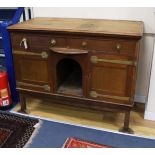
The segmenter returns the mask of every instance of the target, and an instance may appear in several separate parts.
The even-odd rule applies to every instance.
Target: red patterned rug
[[[10,136],[12,132],[10,130],[2,128],[0,128],[0,148],[3,144],[4,146],[4,144]]]
[[[65,148],[113,148],[110,146],[103,145],[99,144],[95,144],[97,143],[87,141],[72,137],[71,137],[67,139],[63,146]]]
[[[38,123],[38,119],[34,119],[27,117],[17,115],[6,112],[0,112],[0,148],[19,148],[24,147],[26,143],[27,143],[33,132],[35,128],[34,129],[34,125]]]

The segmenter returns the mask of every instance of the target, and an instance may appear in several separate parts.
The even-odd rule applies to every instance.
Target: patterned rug
[[[72,137],[71,137],[67,139],[63,146],[65,148],[113,148],[110,146],[103,145],[99,144],[95,144],[97,143],[87,141]]]
[[[0,147],[3,148],[20,148],[24,147],[26,143],[27,143],[33,132],[35,128],[34,129],[34,125],[38,123],[39,121],[38,119],[34,119],[32,118],[26,117],[19,115],[11,114],[7,112],[0,112]]]

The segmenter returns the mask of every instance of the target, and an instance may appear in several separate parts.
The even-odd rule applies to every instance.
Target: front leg
[[[126,111],[128,112],[125,112],[124,125],[123,127],[118,130],[121,132],[132,134],[135,132],[130,128],[129,127],[130,115],[130,111]]]
[[[20,103],[21,109],[17,112],[28,114],[27,112],[26,101],[26,97],[22,94],[20,94]]]

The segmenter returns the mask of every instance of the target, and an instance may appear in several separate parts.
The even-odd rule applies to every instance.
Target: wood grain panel
[[[49,75],[51,75],[49,71],[49,59],[47,58],[42,58],[39,52],[36,54],[23,54],[26,52],[19,51],[15,51],[12,53],[14,53],[13,57],[15,69],[16,80],[18,81],[17,83],[17,87],[20,88],[24,88],[32,90],[45,91],[52,91],[51,85],[52,86],[53,84],[52,77]],[[30,53],[29,51],[28,53]]]
[[[98,51],[100,51],[104,53],[121,54],[127,55],[130,56],[134,56],[134,52],[136,47],[136,42],[135,40],[131,40],[127,39],[129,40],[113,39],[89,39],[88,42],[88,49]]]
[[[32,59],[33,60],[29,59],[23,59],[25,60],[21,59],[23,60],[19,60],[20,70],[21,76],[21,80],[24,81],[30,81],[37,82],[35,81],[44,83],[48,82],[48,77],[47,62],[43,60],[44,61],[38,60],[39,61],[35,60],[35,61]]]
[[[36,51],[34,52],[48,50],[51,48],[63,48],[78,49],[82,49],[92,51],[99,51],[103,53],[109,53],[117,55],[126,55],[132,57],[136,56],[135,55],[136,41],[135,39],[118,39],[112,38],[106,39],[108,38],[102,39],[93,37],[91,38],[82,36],[80,37],[68,36],[54,35],[50,35],[36,34],[32,35],[31,33],[23,33],[17,32],[19,33],[12,33],[12,45],[14,50],[34,51]],[[23,45],[20,46],[20,43],[24,37],[27,41],[28,48],[26,49],[25,50]],[[53,40],[56,42],[54,46],[51,46],[51,41]],[[83,43],[87,45],[83,46]],[[119,49],[117,48],[119,45]]]
[[[77,19],[69,18],[71,19],[63,18],[36,18],[28,21],[11,26],[7,29],[10,31],[28,30],[39,31],[43,30],[45,31],[56,32],[56,31],[60,33],[63,32],[83,33],[96,34],[101,35],[99,34],[109,35],[113,35],[111,36],[118,35],[122,35],[127,36],[138,37],[142,36],[143,30],[143,22],[122,20],[113,20],[93,19]]]
[[[117,95],[123,96],[126,95],[126,88],[127,70],[125,66],[125,68],[109,67],[100,67],[97,66],[93,67],[92,75],[92,79],[91,81],[92,85],[92,89],[98,91],[96,92],[101,92],[106,94]]]
[[[86,42],[88,45],[87,38],[86,37],[82,38],[84,37],[75,38],[73,37],[69,37],[67,41],[68,45],[68,47],[72,48],[75,49],[73,48],[78,49],[83,49],[84,47],[82,45],[83,42]],[[87,44],[86,47],[85,49],[87,49]]]
[[[122,56],[110,55],[98,52],[94,52],[89,56],[95,56],[101,60],[95,63],[94,63],[90,61],[90,74],[89,87],[88,94],[89,92],[89,97],[100,100],[105,100],[109,102],[114,102],[120,104],[118,103],[125,104],[130,104],[132,103],[130,99],[131,96],[131,99],[133,95],[132,94],[133,92],[131,91],[133,84],[132,82],[135,75],[136,74],[132,71],[135,69],[135,66],[124,64],[123,63],[121,64],[121,62],[128,60],[128,57],[126,56]],[[120,62],[120,64],[112,63],[110,60],[121,60]],[[92,97],[92,91],[96,93],[97,96]],[[107,60],[107,62],[103,62],[101,61],[102,59]]]
[[[57,35],[58,36],[52,35],[48,35],[37,33],[38,34],[33,33],[35,34],[29,33],[13,33],[12,36],[12,46],[14,50],[25,50],[24,47],[25,46],[20,46],[20,44],[23,38],[26,38],[28,46],[28,49],[25,51],[32,51],[39,52],[45,50],[49,50],[49,49],[51,46],[51,41],[52,39],[56,40],[56,45],[54,46],[59,47],[65,47],[66,45],[66,39],[64,37]]]

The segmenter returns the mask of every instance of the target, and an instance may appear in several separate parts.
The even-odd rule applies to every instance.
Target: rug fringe
[[[62,147],[63,148],[65,148],[65,146],[69,138],[67,138],[64,143]]]
[[[39,130],[41,127],[43,123],[42,119],[41,121],[40,119],[39,121],[35,126],[34,124],[35,129],[27,143],[25,144],[24,148],[28,148],[30,145],[30,143],[31,145],[33,140],[39,132]]]

